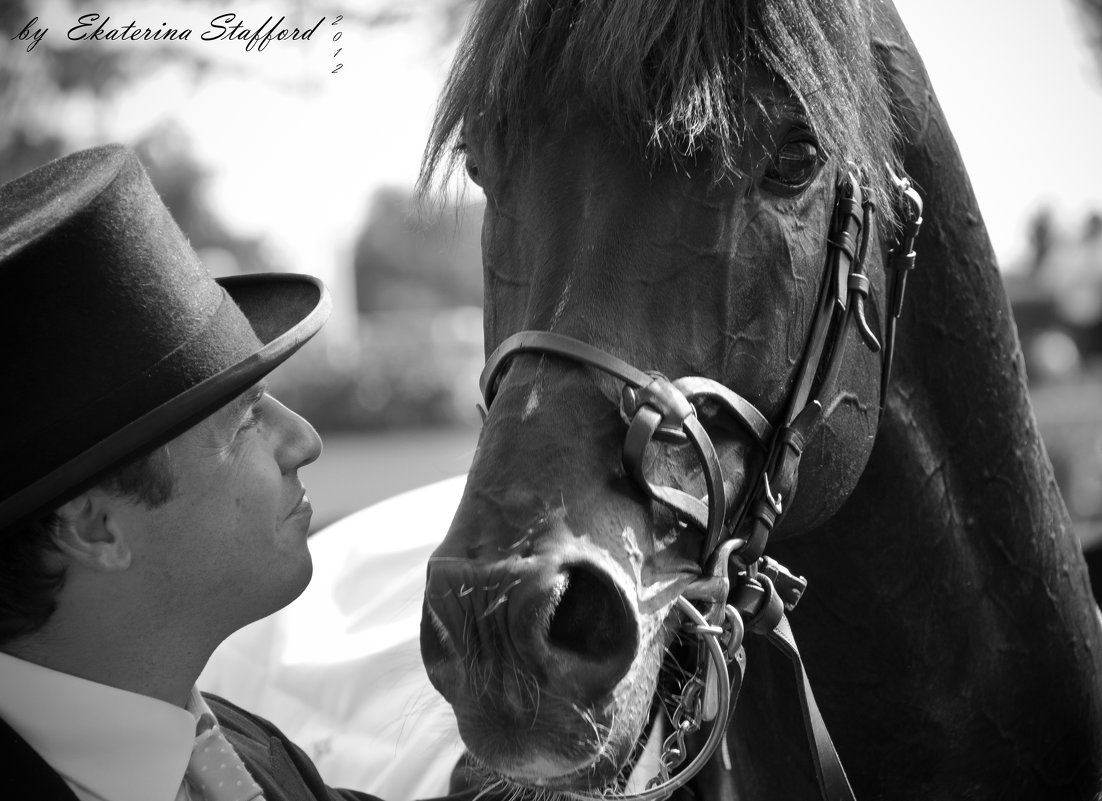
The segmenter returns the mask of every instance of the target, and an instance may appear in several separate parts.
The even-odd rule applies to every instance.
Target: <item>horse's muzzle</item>
[[[454,704],[464,688],[485,697],[488,681],[508,685],[519,672],[523,683],[534,683],[542,696],[550,693],[585,705],[600,704],[627,672],[635,656],[639,637],[634,603],[606,567],[575,553],[514,556],[495,562],[437,557],[430,562],[421,635],[422,655],[433,684]],[[525,698],[515,692],[506,692],[500,700],[522,717],[530,717]]]

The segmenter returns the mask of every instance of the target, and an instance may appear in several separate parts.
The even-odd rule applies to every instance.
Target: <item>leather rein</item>
[[[762,634],[792,660],[820,791],[825,800],[855,799],[818,708],[784,612],[793,610],[807,583],[763,554],[770,534],[794,495],[803,448],[832,400],[851,324],[871,351],[882,353],[881,410],[887,393],[898,317],[902,309],[906,279],[915,262],[914,242],[922,221],[922,200],[907,178],[892,175],[901,212],[899,236],[888,257],[887,322],[883,346],[865,319],[870,289],[865,263],[874,209],[852,171],[839,179],[828,239],[828,255],[813,322],[780,425],[774,426],[753,404],[729,388],[709,378],[693,376],[670,380],[657,372],[645,372],[583,341],[547,331],[522,331],[506,338],[489,356],[479,381],[486,409],[490,409],[500,379],[512,358],[522,354],[554,355],[598,369],[624,383],[619,410],[627,428],[622,458],[627,471],[647,495],[705,534],[701,574],[675,602],[686,621],[682,627],[702,640],[696,671],[685,681],[671,720],[675,730],[664,740],[659,773],[642,793],[619,797],[642,801],[663,800],[697,773],[720,745],[745,672],[746,660],[742,642],[745,631]],[[726,491],[723,467],[701,418],[739,423],[766,457],[746,499],[736,507]],[[676,488],[652,483],[644,470],[644,453],[651,443],[690,443],[702,469],[707,491],[703,500]],[[672,774],[687,759],[686,739],[706,722],[713,724],[707,742],[687,766]]]

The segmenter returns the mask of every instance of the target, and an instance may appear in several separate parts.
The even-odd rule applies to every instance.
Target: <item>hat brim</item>
[[[277,367],[316,334],[331,313],[332,300],[324,284],[312,276],[287,273],[267,273],[227,277],[216,280],[239,307],[261,342],[261,347],[243,360],[204,380],[149,411],[0,503],[0,530],[9,527],[75,497],[120,464],[165,443],[213,413]],[[6,458],[19,458],[17,454],[8,454]]]

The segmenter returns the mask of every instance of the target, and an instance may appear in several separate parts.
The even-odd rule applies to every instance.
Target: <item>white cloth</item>
[[[419,625],[428,556],[447,532],[466,480],[464,475],[396,496],[346,517],[309,538],[315,573],[306,592],[287,608],[234,634],[214,654],[198,683],[203,690],[219,694],[273,722],[310,756],[328,785],[367,791],[381,798],[426,798],[445,794],[450,773],[463,751],[451,709],[430,685],[420,659]]]
[[[166,702],[82,679],[0,653],[0,716],[59,773],[81,801],[173,801],[177,796],[195,741],[197,715]]]

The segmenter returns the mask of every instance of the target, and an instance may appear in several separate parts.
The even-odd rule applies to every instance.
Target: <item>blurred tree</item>
[[[161,40],[139,46],[101,42],[70,42],[65,32],[84,13],[96,13],[121,25],[135,18],[145,5],[138,0],[54,0],[46,5],[39,0],[1,0],[0,5],[0,159],[0,184],[65,153],[112,138],[111,103],[160,70],[181,66],[195,83],[244,72],[274,81],[283,81],[265,74],[263,59],[226,60],[226,49],[193,46],[187,41]],[[139,151],[155,185],[196,249],[218,249],[227,268],[249,272],[268,267],[258,240],[235,239],[215,216],[202,195],[206,174],[178,125],[163,123],[130,143]],[[372,27],[400,23],[410,17],[410,9],[398,0],[377,0],[372,11],[362,0],[335,0],[307,5],[303,0],[270,0],[270,14],[284,14],[291,20],[342,15],[347,26]],[[179,13],[160,11],[170,20],[210,19],[227,9],[202,0],[176,0]],[[462,0],[428,0],[431,13],[443,14],[443,28],[451,27],[452,4],[464,5]],[[38,41],[18,36],[48,27],[50,31]]]
[[[240,236],[230,231],[207,203],[205,188],[211,173],[195,159],[190,141],[177,122],[171,121],[162,124],[141,138],[134,146],[154,185],[177,222],[208,268],[216,275],[270,271],[274,266],[260,238]]]
[[[1096,55],[1102,60],[1102,0],[1074,0],[1075,5],[1083,12],[1086,17],[1091,31],[1089,40]]]
[[[482,202],[447,207],[428,221],[419,220],[415,213],[416,199],[409,190],[387,189],[376,193],[355,249],[354,260],[357,306],[361,313],[384,310],[480,306],[482,302],[482,277],[480,235],[482,212]]]
[[[154,69],[181,60],[201,71],[209,65],[198,50],[175,47],[173,42],[159,42],[157,47],[104,47],[74,46],[61,31],[52,30],[38,42],[17,39],[21,32],[48,26],[48,21],[39,15],[40,4],[27,0],[5,0],[0,6],[0,106],[5,112],[0,118],[0,181],[6,181],[95,137],[96,122],[105,102]],[[83,13],[104,11],[87,0],[61,0],[50,6],[52,19],[75,20]]]
[[[1054,221],[1051,210],[1046,206],[1038,209],[1031,215],[1028,225],[1028,232],[1030,249],[1028,260],[1031,273],[1038,274],[1043,270],[1049,254],[1053,246],[1054,235],[1053,230]]]
[[[197,78],[213,67],[198,48],[176,48],[173,42],[158,42],[156,47],[110,47],[74,46],[61,31],[52,31],[37,42],[17,39],[22,31],[48,27],[48,21],[38,16],[37,5],[29,0],[5,0],[0,6],[0,109],[0,182],[8,181],[45,162],[90,143],[104,141],[106,134],[97,134],[95,123],[109,101],[155,69],[174,63],[188,63]],[[159,125],[131,144],[140,155],[155,186],[196,249],[211,251],[219,273],[270,269],[258,241],[234,237],[208,206],[203,191],[206,173],[194,157],[189,142],[178,125],[170,121]],[[85,0],[69,0],[53,8],[51,19],[76,20],[82,13],[105,10]]]

